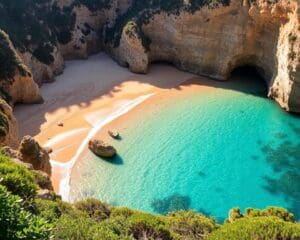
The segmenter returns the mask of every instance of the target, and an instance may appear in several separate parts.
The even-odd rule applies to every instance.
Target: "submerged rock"
[[[114,129],[108,131],[109,136],[110,136],[115,139],[119,139],[120,137],[120,135],[118,131]]]
[[[88,146],[91,151],[96,155],[100,157],[106,157],[110,158],[115,156],[117,152],[115,148],[112,146],[108,144],[101,140],[93,139],[95,140],[90,140]]]

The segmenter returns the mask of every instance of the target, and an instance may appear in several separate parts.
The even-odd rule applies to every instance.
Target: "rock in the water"
[[[116,149],[112,146],[108,144],[103,141],[94,139],[94,140],[89,141],[89,145],[88,145],[90,150],[96,155],[100,157],[114,157],[116,154]]]
[[[18,157],[21,161],[32,164],[34,169],[43,171],[50,175],[51,174],[51,170],[50,159],[48,152],[40,146],[38,142],[37,142],[30,136],[25,136],[22,140],[20,145],[19,148],[19,155]]]
[[[118,131],[114,129],[108,131],[109,136],[110,136],[115,139],[119,139],[120,137],[120,135]]]

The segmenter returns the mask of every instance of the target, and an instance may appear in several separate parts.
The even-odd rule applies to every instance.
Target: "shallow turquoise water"
[[[300,118],[284,112],[273,102],[260,96],[264,88],[258,83],[242,80],[236,80],[226,84],[214,82],[209,83],[215,89],[191,94],[178,90],[173,98],[162,97],[158,105],[152,105],[136,116],[136,121],[121,129],[122,140],[113,142],[118,151],[119,155],[113,163],[108,162],[98,158],[89,153],[74,166],[73,173],[77,178],[71,178],[71,199],[76,200],[89,196],[96,197],[112,204],[140,209],[148,212],[165,213],[171,210],[191,208],[213,216],[220,220],[226,218],[229,209],[238,206],[244,209],[248,207],[263,208],[270,205],[286,207],[292,210],[296,215],[300,216],[300,150]],[[247,89],[252,89],[250,93]]]

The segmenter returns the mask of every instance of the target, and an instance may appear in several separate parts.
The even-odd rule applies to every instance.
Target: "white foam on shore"
[[[88,128],[79,128],[81,129],[77,129],[65,132],[56,136],[52,139],[47,142],[43,147],[52,147],[56,144],[61,142],[62,141],[67,138],[72,137],[79,134],[83,133],[83,132],[88,130]]]
[[[93,126],[90,130],[88,134],[82,142],[75,154],[69,162],[63,163],[52,160],[50,161],[53,168],[58,168],[62,175],[63,176],[59,184],[59,193],[64,201],[69,201],[70,185],[70,181],[72,169],[78,159],[85,149],[89,142],[100,130],[104,126],[115,119],[126,113],[149,98],[155,94],[148,94],[139,97],[133,100],[128,101],[124,101],[123,105],[118,106],[116,110],[113,113],[106,116],[104,118],[97,122],[97,125]],[[57,141],[53,140],[52,144]],[[61,135],[61,139],[63,139]]]

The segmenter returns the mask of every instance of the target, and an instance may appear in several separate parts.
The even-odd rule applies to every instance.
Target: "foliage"
[[[264,239],[272,239],[291,240],[300,238],[300,224],[294,222],[293,215],[283,208],[270,207],[263,210],[253,209],[247,209],[245,214],[241,214],[239,207],[230,211],[231,223],[227,222],[223,225],[216,224],[215,220],[194,212],[182,210],[164,215],[149,214],[127,208],[112,207],[95,199],[89,199],[72,204],[66,203],[58,199],[54,200],[35,199],[35,187],[33,174],[25,168],[17,165],[9,158],[0,154],[0,171],[2,180],[0,186],[0,239],[48,239],[50,235],[50,227],[52,226],[51,233],[55,240],[73,239],[80,240],[96,240],[100,239],[115,240],[152,239],[158,240],[213,239],[235,239],[239,240]],[[11,191],[20,196],[12,195],[7,189]],[[50,222],[51,226],[45,222]],[[19,196],[23,197],[22,201]]]
[[[4,111],[1,107],[1,104],[7,104],[2,102],[5,100],[0,99],[0,137],[3,137],[7,135],[9,130],[9,121],[7,116]]]
[[[74,5],[82,5],[86,6],[89,10],[93,12],[98,10],[110,8],[110,0],[75,0],[74,3]]]
[[[63,214],[58,220],[54,229],[54,235],[56,240],[65,240],[63,239],[76,240],[92,240],[93,238],[93,233],[91,232],[91,228],[96,224],[95,221],[90,218],[85,214],[81,213],[78,212],[77,214],[67,215],[68,214]]]
[[[4,32],[0,30],[0,79],[3,80],[11,80],[11,78],[13,78],[17,71],[22,75],[25,76],[29,74],[29,72],[27,68],[23,65],[21,60],[18,56],[7,34]]]
[[[170,213],[167,216],[167,221],[169,226],[171,230],[182,238],[193,240],[197,240],[204,239],[214,230],[218,227],[214,219],[208,218],[201,214],[198,214],[193,211],[192,210],[188,211],[181,210],[181,211]]]
[[[300,225],[294,223],[283,221],[282,219],[275,217],[252,217],[248,218],[242,218],[237,220],[232,223],[226,223],[217,230],[210,235],[208,239],[213,240],[221,240],[225,239],[236,240],[246,240],[257,239],[274,240],[278,239],[285,240],[295,240],[300,238]]]
[[[51,225],[47,224],[43,218],[34,215],[29,212],[24,210],[22,206],[22,201],[20,198],[9,193],[5,187],[0,185],[0,239],[5,240],[25,239],[29,240],[33,239],[40,240],[45,240],[50,238]]]
[[[34,212],[38,215],[42,217],[49,222],[55,223],[63,214],[71,214],[73,211],[72,205],[68,203],[64,202],[60,200],[59,199],[55,201],[49,200],[39,199],[35,199],[34,204]]]
[[[24,199],[31,199],[35,196],[37,188],[36,184],[35,183],[33,174],[23,166],[15,164],[10,158],[1,153],[0,154],[0,185],[4,185],[12,194],[18,195]]]
[[[164,218],[159,216],[144,213],[140,212],[135,212],[125,220],[129,221],[128,222],[131,235],[136,239],[160,239],[169,240],[173,239],[172,234],[168,228],[167,226]]]
[[[79,210],[86,213],[88,216],[96,221],[101,221],[106,219],[109,218],[110,212],[109,206],[107,204],[103,203],[100,201],[99,200],[90,198],[91,199],[86,199],[86,200],[75,203],[74,207]]]
[[[246,212],[245,216],[248,217],[260,217],[264,216],[266,217],[270,217],[272,216],[277,217],[285,221],[288,221],[293,222],[294,220],[294,215],[287,210],[283,208],[277,207],[269,207],[263,210],[262,210],[250,208],[246,209]]]

